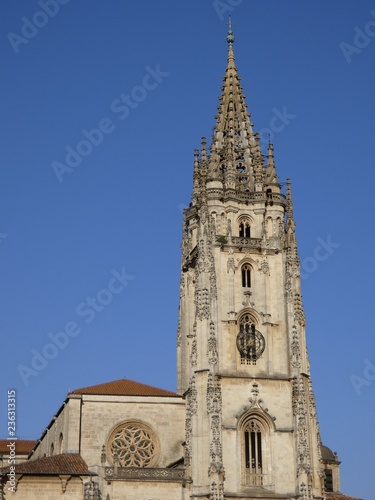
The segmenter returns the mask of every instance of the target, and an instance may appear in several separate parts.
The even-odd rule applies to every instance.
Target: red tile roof
[[[88,470],[87,465],[79,454],[62,454],[49,457],[47,457],[35,460],[28,461],[15,465],[15,470],[16,474],[23,473],[21,474],[38,475],[57,475],[61,474],[72,475],[88,475],[93,474]],[[0,470],[5,473],[9,472],[9,467],[5,467]]]
[[[33,440],[20,440],[20,439],[12,441],[7,439],[0,439],[0,454],[9,454],[9,448],[8,446],[10,442],[15,442],[15,451],[16,455],[23,454],[28,454],[34,447],[37,441]]]
[[[69,395],[75,394],[96,395],[110,395],[143,396],[173,397],[181,397],[179,394],[127,379],[121,379],[115,381],[88,387],[77,389],[69,393]]]
[[[362,500],[360,499],[355,497],[349,496],[339,493],[327,493],[327,500]]]

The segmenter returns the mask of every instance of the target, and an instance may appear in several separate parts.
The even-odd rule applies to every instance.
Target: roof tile
[[[21,439],[10,441],[12,440],[4,439],[0,439],[0,453],[3,454],[9,454],[9,448],[8,446],[10,442],[14,442],[16,443],[15,447],[15,451],[16,455],[23,454],[28,454],[34,447],[37,441],[33,440],[19,440]]]
[[[170,397],[181,397],[179,394],[127,379],[119,379],[119,380],[83,388],[74,390],[69,393],[69,395],[77,394],[94,395],[115,395],[138,396],[147,396]]]
[[[16,474],[41,475],[57,475],[61,474],[74,475],[89,475],[94,473],[89,471],[87,465],[80,454],[62,454],[49,457],[45,457],[40,459],[27,461],[16,465]],[[9,467],[5,467],[0,470],[5,473],[9,472]]]

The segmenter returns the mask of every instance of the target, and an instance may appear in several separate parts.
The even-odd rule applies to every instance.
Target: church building
[[[177,389],[175,393],[126,379],[74,390],[70,392],[40,438],[34,442],[15,441],[15,466],[9,466],[9,441],[0,441],[3,462],[0,498],[19,500],[257,500],[358,500],[340,493],[339,460],[321,441],[306,345],[305,318],[301,294],[300,265],[296,241],[291,185],[288,179],[283,193],[276,168],[273,144],[269,143],[267,156],[262,154],[259,134],[254,132],[234,58],[234,36],[230,25],[227,38],[228,57],[212,141],[208,148],[205,137],[194,155],[192,203],[184,210],[177,350]]]

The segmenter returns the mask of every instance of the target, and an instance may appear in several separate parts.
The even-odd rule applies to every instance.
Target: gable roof
[[[16,445],[15,446],[15,452],[16,456],[22,454],[24,455],[29,453],[34,447],[37,441],[33,440],[23,440],[19,439],[15,441]],[[8,444],[13,441],[6,439],[0,439],[0,453],[6,455],[10,454],[9,453],[9,449]]]
[[[87,465],[80,454],[71,454],[62,454],[35,460],[30,460],[26,462],[20,463],[15,466],[17,474],[36,475],[59,475],[63,474],[68,475],[96,475],[89,471]],[[6,473],[9,471],[9,467],[5,467],[0,470]]]
[[[71,391],[68,395],[80,394],[83,395],[110,395],[141,396],[175,397],[183,397],[176,393],[144,384],[124,378],[115,381],[78,389]]]

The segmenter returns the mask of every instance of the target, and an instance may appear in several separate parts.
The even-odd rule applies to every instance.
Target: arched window
[[[50,447],[50,456],[53,456],[54,454],[54,444],[52,443]]]
[[[254,419],[250,419],[246,423],[243,430],[244,448],[243,452],[244,454],[243,458],[244,462],[244,484],[251,486],[263,486],[263,462],[262,439],[262,429],[258,421]]]
[[[250,237],[250,223],[247,221],[241,221],[239,225],[239,236],[242,237]]]
[[[251,266],[248,264],[244,264],[241,269],[242,285],[242,287],[250,288],[251,286]]]
[[[241,481],[244,486],[258,486],[269,487],[273,484],[271,469],[271,438],[270,433],[271,429],[269,423],[257,413],[250,412],[243,418],[239,428],[241,435]]]

